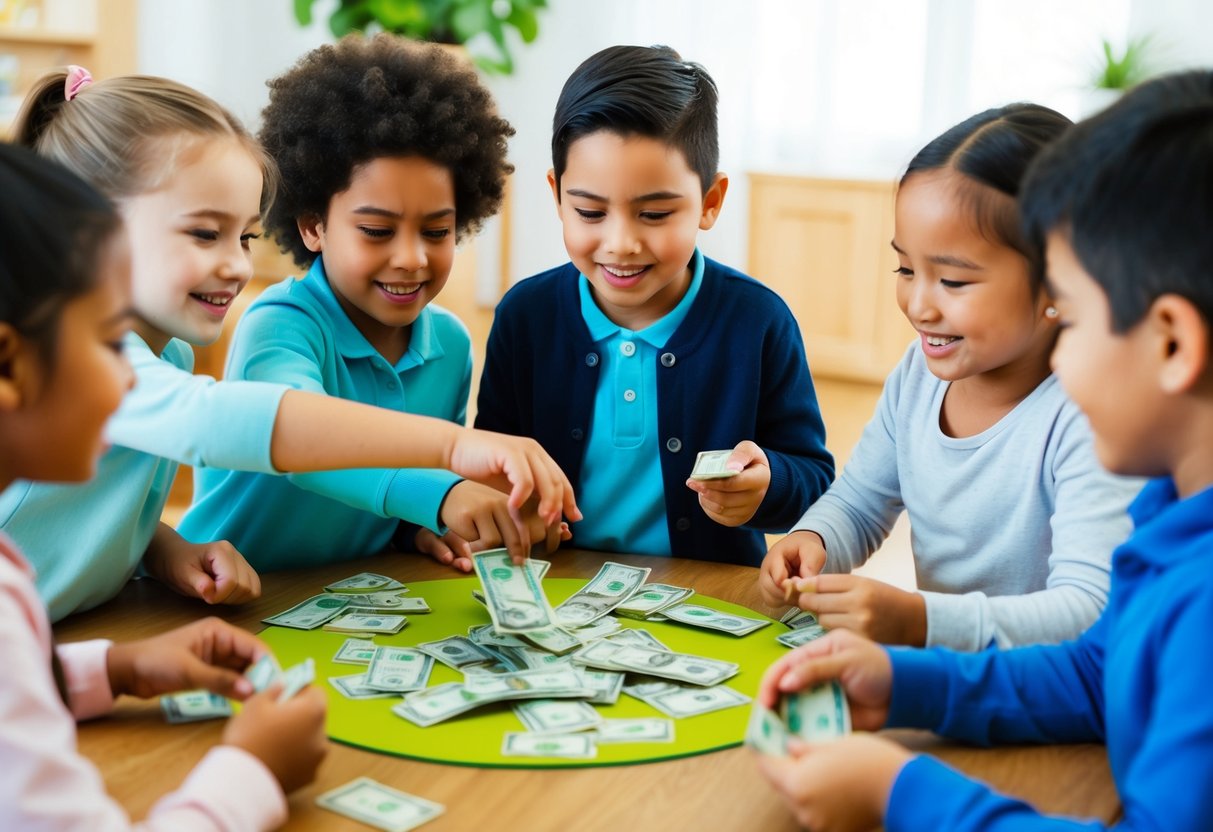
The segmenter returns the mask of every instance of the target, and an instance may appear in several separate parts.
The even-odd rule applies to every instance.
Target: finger
[[[551,554],[557,550],[562,540],[562,535],[567,529],[567,525],[563,523],[548,525],[546,530],[544,550],[546,554]]]
[[[572,539],[572,533],[568,523],[562,521],[560,524],[560,537],[561,543]]]
[[[798,664],[788,670],[778,682],[779,690],[785,692],[798,691],[826,681],[839,679],[851,662],[851,657],[844,653],[831,653],[817,657],[814,660]]]
[[[508,506],[503,507],[499,503],[494,509],[494,517],[499,535],[513,562],[517,565],[523,564],[529,555],[530,547],[530,540],[529,531],[524,518],[519,510]]]
[[[470,557],[461,557],[456,559],[450,564],[456,569],[464,573],[470,573],[473,568],[473,563]]]
[[[445,565],[449,564],[453,561],[455,556],[443,538],[433,537],[427,544],[431,557],[440,563]]]
[[[215,581],[211,575],[200,569],[192,567],[189,570],[194,573],[189,579],[189,584],[196,597],[200,598],[210,605],[216,603],[214,599],[217,591]]]
[[[208,664],[196,659],[187,666],[186,677],[192,687],[201,687],[219,695],[232,698],[242,699],[253,693],[250,681],[232,669]]]

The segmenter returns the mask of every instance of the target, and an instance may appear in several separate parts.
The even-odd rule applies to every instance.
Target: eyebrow
[[[403,219],[403,214],[374,206],[370,205],[363,205],[352,210],[353,214],[358,215],[377,216],[397,220]],[[443,218],[452,215],[456,213],[454,208],[446,208],[423,215],[422,219],[425,221],[430,221]]]
[[[977,271],[984,271],[983,267],[966,259],[950,255],[932,255],[927,258],[928,262],[936,265],[940,265]],[[908,256],[904,250],[897,245],[895,241],[890,241],[891,247],[898,253],[904,256]]]
[[[658,191],[639,196],[630,200],[631,203],[638,203],[667,200],[679,199],[684,196],[680,193],[669,191]],[[582,189],[569,189],[565,192],[569,195],[587,199],[598,202],[610,202],[607,198]]]
[[[183,215],[188,218],[207,218],[214,219],[218,221],[229,221],[235,218],[233,214],[215,209],[200,209]],[[254,214],[244,223],[248,225],[260,222],[261,218],[259,214]]]

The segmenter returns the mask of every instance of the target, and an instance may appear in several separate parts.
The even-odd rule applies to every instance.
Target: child
[[[323,755],[325,699],[319,688],[309,687],[287,702],[277,702],[278,687],[256,696],[238,672],[267,650],[256,637],[213,618],[140,642],[121,644],[98,641],[52,647],[51,629],[32,582],[30,566],[7,538],[0,534],[0,623],[6,663],[0,709],[0,754],[5,774],[0,790],[0,829],[129,829],[127,813],[107,796],[99,773],[76,751],[74,721],[103,714],[124,693],[146,697],[199,686],[246,701],[224,730],[223,744],[205,757],[180,790],[158,801],[143,829],[269,829],[286,818],[285,792],[311,781]],[[133,380],[130,367],[123,357],[123,339],[131,321],[128,306],[129,246],[115,211],[101,195],[71,174],[23,149],[0,144],[0,222],[7,235],[0,262],[0,490],[17,478],[78,481],[90,477],[102,448],[102,427]]]
[[[837,677],[848,693],[855,727],[918,726],[972,742],[1104,742],[1124,810],[1119,829],[1204,830],[1213,816],[1213,670],[1205,657],[1213,616],[1213,471],[1208,438],[1213,430],[1213,365],[1210,360],[1213,283],[1208,271],[1213,249],[1213,74],[1199,71],[1158,79],[1136,88],[1118,103],[1067,133],[1033,165],[1022,200],[1029,236],[1046,247],[1048,279],[1063,326],[1052,361],[1061,383],[1090,420],[1100,461],[1116,473],[1154,477],[1130,508],[1137,529],[1114,553],[1111,598],[1099,622],[1076,640],[1061,645],[961,655],[944,650],[884,650],[850,633],[834,633],[777,661],[762,682],[759,699],[769,706],[781,693]],[[1096,824],[1041,817],[1028,805],[1002,797],[925,756],[916,757],[878,737],[856,736],[828,745],[800,749],[789,759],[763,758],[763,769],[811,828],[858,829],[881,824],[892,830],[1093,829]]]
[[[286,281],[263,291],[240,320],[228,354],[226,379],[264,381],[463,424],[471,380],[470,337],[460,320],[432,304],[449,276],[456,242],[498,209],[510,166],[505,160],[506,140],[514,130],[495,114],[492,100],[473,70],[436,45],[424,45],[386,34],[370,38],[352,36],[309,52],[291,71],[273,80],[260,138],[280,169],[284,185],[266,217],[266,228],[308,273],[302,279]],[[195,472],[194,503],[178,527],[187,540],[229,539],[258,569],[267,570],[373,554],[387,547],[396,533],[405,548],[423,550],[467,573],[471,568],[469,540],[479,549],[501,545],[501,530],[512,532],[504,493],[443,471],[355,470],[274,475],[202,467]],[[559,528],[554,526],[549,549],[559,544]]]
[[[727,191],[728,178],[718,171],[716,87],[704,69],[665,47],[616,46],[592,55],[567,79],[556,106],[549,180],[572,262],[517,284],[500,302],[491,332],[478,399],[476,426],[536,438],[557,459],[577,488],[587,518],[576,527],[572,542],[579,547],[758,565],[766,548],[762,532],[786,529],[827,487],[834,473],[797,323],[778,296],[751,278],[703,257],[696,247],[697,232],[714,226]],[[697,451],[733,449],[727,464],[737,475],[708,482],[688,480]]]
[[[125,341],[139,383],[106,428],[114,447],[101,459],[99,475],[86,486],[19,483],[0,496],[0,526],[35,558],[40,588],[54,620],[110,599],[139,566],[182,593],[215,602],[237,602],[259,594],[257,575],[228,543],[190,545],[159,519],[178,462],[271,472],[393,465],[448,466],[466,475],[512,482],[511,518],[519,529],[505,538],[518,558],[524,557],[531,536],[575,509],[566,479],[542,450],[509,437],[480,436],[447,422],[405,415],[267,384],[215,382],[189,374],[193,355],[185,341],[204,345],[218,337],[226,308],[252,275],[247,242],[256,232],[265,171],[274,169],[255,142],[230,114],[196,91],[164,79],[134,76],[91,83],[80,69],[48,74],[32,91],[15,127],[18,139],[61,162],[96,185],[120,207],[132,241],[135,328]],[[519,509],[532,490],[539,498],[537,518],[533,501],[524,513]],[[285,527],[295,518],[280,514],[276,519]]]
[[[897,301],[920,336],[887,381],[876,411],[838,481],[771,550],[763,564],[759,585],[768,603],[781,604],[789,579],[799,588],[799,606],[816,614],[824,628],[848,628],[884,643],[949,646],[962,650],[1058,641],[1077,636],[1095,620],[1106,603],[1110,552],[1130,529],[1125,510],[1140,482],[1116,479],[1102,470],[1092,449],[1089,426],[1051,374],[1048,363],[1058,324],[1017,224],[1016,199],[1025,170],[1039,151],[1071,125],[1063,115],[1036,105],[1014,104],[975,115],[930,142],[910,163],[898,189],[893,247],[898,255]],[[919,592],[906,592],[873,579],[842,574],[862,564],[880,546],[903,509],[909,514]]]

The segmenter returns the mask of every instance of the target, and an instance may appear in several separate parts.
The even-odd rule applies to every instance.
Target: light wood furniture
[[[761,174],[750,174],[749,273],[782,295],[800,323],[813,375],[882,383],[915,335],[895,304],[893,272],[898,265],[890,244],[893,234],[894,183],[821,179]]]
[[[0,21],[0,55],[14,55],[18,62],[15,82],[0,110],[0,136],[6,135],[20,100],[34,81],[48,69],[69,64],[83,65],[98,79],[136,72],[137,61],[137,0],[0,0],[0,6],[12,6],[15,19]],[[28,20],[35,25],[24,25]]]
[[[430,830],[607,830],[628,829],[795,830],[796,823],[756,769],[748,751],[741,748],[679,760],[632,766],[570,770],[505,770],[438,765],[385,756],[333,743],[316,783],[292,796],[288,830],[358,831],[367,828],[315,807],[314,796],[362,775],[445,804],[447,814],[423,828]],[[68,618],[55,628],[58,641],[103,637],[125,640],[151,635],[212,612],[249,629],[260,630],[260,619],[317,592],[324,584],[364,569],[389,574],[407,582],[453,577],[448,569],[420,556],[384,555],[307,570],[263,575],[263,598],[239,608],[211,607],[178,597],[148,579],[131,583],[116,599],[95,610]],[[1049,812],[1116,820],[1120,810],[1102,746],[1090,745],[977,749],[948,743],[925,733],[897,731],[889,735],[915,749],[927,752]],[[165,724],[154,701],[123,700],[112,717],[80,725],[79,749],[99,766],[110,793],[136,817],[143,816],[159,796],[176,786],[223,731],[220,721],[174,726]],[[755,569],[687,560],[613,555],[609,559],[652,567],[650,580],[695,587],[698,592],[769,612],[758,600]],[[553,577],[590,577],[606,557],[597,553],[570,551],[553,556]]]

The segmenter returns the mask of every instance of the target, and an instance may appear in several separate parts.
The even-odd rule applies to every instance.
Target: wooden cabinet
[[[48,69],[69,64],[83,65],[98,79],[135,72],[137,63],[137,0],[0,0],[0,137],[8,135],[10,125],[29,86]]]
[[[894,183],[821,179],[761,174],[750,174],[749,272],[781,295],[795,314],[804,336],[810,366],[815,376],[882,382],[900,358],[915,334],[896,305],[894,273],[898,263],[890,245],[893,234]]]

